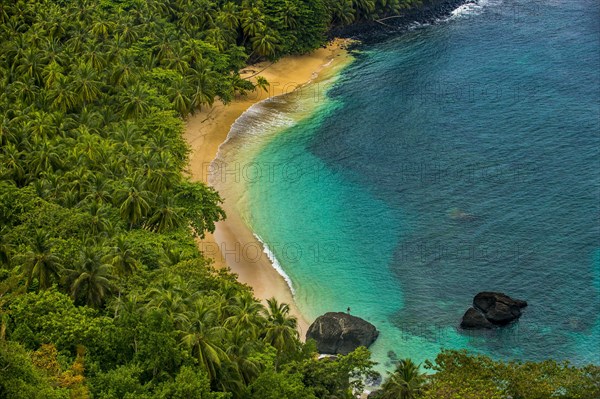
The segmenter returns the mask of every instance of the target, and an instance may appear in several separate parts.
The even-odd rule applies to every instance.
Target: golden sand
[[[347,41],[337,39],[330,44],[307,55],[286,57],[275,63],[265,62],[245,68],[241,73],[242,77],[255,81],[256,76],[263,76],[269,83],[268,93],[260,88],[245,96],[237,98],[229,104],[225,105],[219,102],[208,108],[192,116],[188,119],[184,136],[191,148],[188,172],[194,180],[208,183],[207,169],[210,164],[216,157],[219,147],[226,139],[232,124],[253,104],[271,97],[289,93],[312,80],[324,69],[347,63],[350,59],[345,49]],[[199,244],[205,255],[214,259],[216,267],[228,267],[237,274],[239,281],[252,287],[256,297],[264,301],[268,298],[275,297],[278,301],[288,303],[293,315],[297,317],[300,335],[303,340],[308,327],[308,322],[299,311],[294,302],[291,291],[282,276],[275,270],[267,257],[248,253],[240,248],[262,248],[233,206],[225,200],[223,207],[227,214],[227,220],[217,223],[215,234],[208,234]]]

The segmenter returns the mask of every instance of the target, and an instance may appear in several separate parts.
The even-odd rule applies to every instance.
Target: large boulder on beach
[[[341,354],[345,355],[353,351],[360,346],[369,347],[377,338],[379,334],[374,325],[358,317],[353,316],[349,314],[340,312],[330,312],[318,317],[310,326],[306,335],[306,339],[314,339],[317,344],[317,349],[319,353],[328,354]]]
[[[510,323],[518,319],[522,313],[522,308],[527,307],[527,302],[522,300],[512,298],[505,294],[497,292],[480,292],[473,298],[473,307],[469,308],[464,315],[461,322],[461,328],[466,329],[472,329],[491,328],[495,326],[502,326]]]

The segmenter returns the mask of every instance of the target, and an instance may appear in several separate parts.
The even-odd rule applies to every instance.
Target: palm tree
[[[221,28],[224,28],[233,31],[237,29],[239,25],[239,21],[237,16],[239,12],[237,9],[237,5],[233,2],[228,2],[224,4],[221,10],[217,16],[217,21]]]
[[[49,99],[51,102],[51,109],[66,112],[74,108],[77,100],[76,97],[77,96],[70,83],[69,79],[61,74],[57,74],[52,85],[52,89],[49,92]]]
[[[185,209],[176,205],[171,195],[161,195],[157,201],[157,207],[147,221],[147,226],[152,230],[161,233],[181,227],[184,221],[183,214]]]
[[[106,40],[111,32],[115,28],[115,23],[110,21],[100,20],[96,20],[91,26],[90,30],[89,30],[91,34],[102,40]]]
[[[98,235],[102,232],[109,233],[113,227],[110,221],[109,216],[107,211],[107,207],[103,206],[100,202],[93,201],[89,207],[89,211],[91,216],[90,227],[91,231],[94,235]]]
[[[95,202],[99,204],[107,203],[111,201],[111,196],[113,191],[111,185],[112,182],[106,179],[105,177],[98,173],[99,174],[89,174],[85,183],[84,190],[85,197],[83,198],[87,201]]]
[[[420,372],[419,367],[410,359],[403,359],[398,364],[395,371],[388,378],[382,386],[383,394],[380,399],[414,399],[418,397],[422,390],[425,380],[424,375]]]
[[[126,240],[124,236],[120,236],[116,238],[115,244],[112,248],[112,252],[107,255],[105,260],[113,266],[119,274],[124,276],[133,274],[139,267],[140,263],[135,257],[130,245]]]
[[[29,170],[35,175],[45,172],[53,171],[59,168],[61,164],[61,157],[57,151],[57,147],[56,145],[45,140],[34,139],[34,146],[32,150],[28,155],[28,160],[27,162]]]
[[[342,24],[347,25],[353,22],[355,18],[353,5],[351,0],[340,0],[337,1],[333,10],[334,19]]]
[[[112,274],[112,266],[104,261],[104,255],[96,248],[87,247],[80,253],[80,257],[75,270],[70,270],[70,275],[68,279],[70,284],[71,294],[74,300],[93,307],[99,307],[103,304],[105,297],[115,289],[113,282],[114,278]]]
[[[213,311],[211,306],[203,301],[197,300],[186,315],[187,319],[181,332],[182,336],[181,341],[183,345],[190,349],[192,355],[207,372],[211,380],[216,380],[223,361],[229,361],[228,356],[222,348],[221,344],[223,333],[223,328],[218,326],[217,314]]]
[[[226,352],[228,356],[232,361],[235,366],[238,375],[238,379],[241,379],[246,386],[256,379],[262,370],[263,366],[258,358],[251,356],[255,353],[260,351],[256,341],[250,338],[246,331],[242,328],[231,330],[228,335]],[[236,380],[235,375],[233,380]]]
[[[180,77],[168,88],[167,93],[169,99],[173,104],[174,109],[179,112],[182,117],[186,116],[190,113],[192,100],[191,100],[189,91],[189,86],[184,79]]]
[[[115,128],[114,132],[111,136],[111,138],[115,139],[117,143],[116,144],[117,149],[122,152],[127,153],[134,150],[136,146],[140,145],[144,142],[142,138],[141,131],[137,124],[131,121],[127,121],[118,124]]]
[[[298,25],[297,20],[299,16],[298,8],[293,2],[289,1],[285,1],[285,6],[283,12],[283,20],[287,27],[294,28]]]
[[[175,281],[167,280],[167,284],[164,284],[160,287],[153,288],[148,291],[147,296],[150,299],[146,306],[148,309],[163,310],[176,328],[180,328],[187,320],[186,312],[188,308],[188,302],[184,296],[188,291],[189,287],[186,287],[186,284],[175,279]]]
[[[3,225],[0,229],[0,266],[4,265],[8,265],[10,261],[11,245],[6,238],[6,234],[9,228]]]
[[[41,84],[42,80],[42,75],[43,65],[41,61],[41,57],[40,52],[35,50],[35,48],[28,48],[15,71],[25,77],[33,80],[37,84]]]
[[[274,347],[279,351],[292,352],[296,350],[298,346],[297,317],[289,315],[290,309],[288,304],[279,304],[275,298],[267,299],[267,309],[263,312],[268,320],[264,331],[264,341]]]
[[[31,119],[28,121],[27,126],[31,134],[40,139],[44,140],[48,138],[53,136],[54,132],[51,114],[44,111],[36,111],[31,113]]]
[[[238,293],[233,299],[232,312],[233,314],[225,320],[225,327],[235,330],[242,330],[255,339],[266,320],[261,315],[265,310],[264,306],[261,303],[254,299],[250,293],[246,293],[242,295]]]
[[[118,190],[120,205],[119,209],[121,217],[124,221],[128,222],[131,229],[135,225],[140,224],[147,214],[150,209],[149,201],[150,202],[151,193],[145,189],[144,181],[136,175],[125,180],[123,187]]]
[[[8,175],[3,178],[9,178],[15,182],[18,187],[22,187],[25,183],[27,179],[27,173],[24,167],[24,152],[19,150],[17,146],[12,143],[9,143],[2,148],[3,152],[2,163],[3,168],[8,172]]]
[[[256,82],[255,86],[264,91],[267,92],[269,91],[269,87],[270,85],[266,78],[265,78],[262,76],[257,76],[256,78]]]
[[[202,105],[212,105],[216,94],[214,88],[217,80],[206,64],[201,62],[193,68],[191,68],[187,78],[193,90],[191,97],[191,110],[200,109]]]
[[[26,286],[30,285],[34,278],[38,280],[38,287],[43,290],[49,288],[52,284],[52,279],[58,279],[62,268],[61,259],[52,252],[52,247],[49,243],[49,235],[38,228],[35,232],[32,238],[29,242],[29,249],[24,255],[24,263],[23,267],[25,276],[27,277]]]
[[[107,52],[102,45],[98,44],[91,44],[87,46],[84,56],[86,60],[88,65],[89,65],[98,72],[102,72],[107,64],[106,56]]]
[[[149,112],[150,108],[150,104],[148,101],[148,94],[150,90],[146,85],[136,84],[122,92],[119,99],[120,105],[120,110],[124,117],[129,118],[137,118]]]
[[[354,8],[356,13],[357,19],[370,16],[375,10],[375,0],[352,0],[353,4],[353,8]]]
[[[276,52],[279,47],[280,40],[276,37],[276,32],[264,29],[256,33],[256,34],[251,40],[253,52],[261,56],[267,57],[271,58],[275,56]]]
[[[260,31],[264,30],[265,26],[263,21],[264,17],[258,8],[251,8],[243,11],[241,15],[242,17],[241,25],[244,33],[247,37],[254,37]]]
[[[102,83],[98,79],[97,73],[89,63],[81,63],[74,71],[74,78],[72,84],[73,91],[76,95],[76,100],[82,104],[87,104],[97,99],[101,93]]]
[[[111,83],[116,86],[126,86],[132,82],[136,73],[138,69],[133,61],[128,57],[123,57],[120,62],[115,63],[112,65],[111,78]]]

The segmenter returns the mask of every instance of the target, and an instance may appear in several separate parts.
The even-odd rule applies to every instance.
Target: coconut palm
[[[218,326],[218,316],[207,302],[201,300],[197,300],[186,314],[186,319],[181,332],[181,343],[186,347],[190,349],[192,355],[205,370],[211,380],[216,380],[223,361],[229,361],[229,358],[221,346],[224,331],[222,327]]]
[[[108,295],[116,288],[113,282],[114,278],[111,265],[104,261],[104,255],[98,248],[86,247],[81,253],[75,269],[69,271],[68,281],[72,298],[76,301],[94,307],[100,307]]]
[[[353,22],[355,18],[355,14],[352,2],[352,0],[340,0],[335,3],[335,7],[333,9],[333,15],[335,20],[343,25],[347,25]]]
[[[113,266],[117,273],[123,276],[131,275],[140,267],[140,263],[135,256],[130,244],[126,241],[125,236],[118,236],[115,241],[111,251],[106,257],[105,261]]]
[[[229,358],[235,366],[235,371],[229,380],[228,388],[237,386],[236,382],[241,382],[245,385],[249,385],[259,375],[263,368],[260,359],[252,356],[254,354],[260,351],[259,346],[255,340],[250,338],[245,330],[241,328],[228,331],[227,346],[225,350]]]
[[[31,113],[31,119],[28,121],[27,126],[31,134],[40,139],[46,139],[54,135],[54,125],[52,120],[52,116],[50,113],[43,111],[35,111]]]
[[[180,328],[187,321],[188,299],[183,296],[188,292],[185,282],[178,282],[176,278],[174,282],[167,280],[170,285],[153,288],[149,290],[147,295],[149,300],[146,306],[148,309],[163,310],[176,328]]]
[[[9,143],[2,148],[3,153],[2,160],[2,165],[7,174],[2,177],[8,178],[15,182],[18,187],[22,187],[25,183],[27,177],[27,173],[24,167],[24,159],[25,153],[17,148],[13,143]]]
[[[39,140],[35,139],[31,152],[27,154],[27,165],[29,170],[35,175],[45,172],[57,170],[61,164],[61,157],[55,144],[45,140]]]
[[[425,380],[424,375],[420,372],[419,367],[410,359],[403,359],[397,364],[396,369],[388,378],[382,386],[383,394],[380,399],[414,399],[418,397],[422,390]]]
[[[6,237],[9,228],[3,225],[0,229],[0,266],[4,265],[8,265],[10,261],[10,257],[12,246],[8,241]]]
[[[140,224],[150,210],[150,203],[152,194],[147,189],[146,191],[144,181],[137,175],[125,179],[122,187],[117,190],[120,205],[119,210],[121,219],[129,223],[130,229],[135,225]]]
[[[230,308],[233,314],[227,318],[224,325],[231,330],[243,330],[251,337],[256,337],[266,320],[261,315],[265,310],[264,306],[254,299],[250,293],[241,294],[238,292],[236,296],[233,297],[233,303]]]
[[[192,101],[190,97],[190,91],[189,86],[183,78],[179,77],[178,79],[174,81],[172,85],[168,88],[167,93],[169,99],[172,103],[175,110],[183,117],[187,116],[191,110],[191,105]]]
[[[217,23],[223,28],[233,31],[235,31],[239,25],[238,12],[236,3],[230,2],[224,4],[221,10],[217,16]]]
[[[149,112],[150,108],[150,105],[148,101],[148,96],[149,88],[144,85],[136,84],[122,92],[119,97],[120,111],[125,118],[137,118]]]
[[[297,318],[289,314],[290,310],[289,305],[284,303],[280,304],[275,298],[267,299],[267,307],[264,313],[267,319],[266,325],[264,329],[264,341],[280,351],[292,352],[296,350],[298,346]]]
[[[84,200],[90,202],[95,202],[99,204],[108,203],[111,201],[112,192],[113,192],[111,185],[112,182],[100,174],[92,174],[94,173],[88,175],[85,183],[84,190]]]
[[[20,75],[29,79],[32,79],[35,84],[40,84],[43,82],[42,77],[43,65],[41,61],[41,53],[33,48],[27,48],[25,52],[16,69],[16,72]]]
[[[211,73],[208,64],[199,62],[194,68],[190,68],[187,79],[192,88],[191,101],[191,110],[199,109],[204,105],[212,105],[216,94],[215,91],[215,87],[217,80],[214,73]]]
[[[56,74],[52,84],[52,88],[48,93],[51,109],[66,112],[74,108],[77,101],[77,95],[72,86],[68,77],[64,76],[61,74]]]
[[[264,29],[256,33],[256,34],[251,40],[252,45],[253,53],[266,57],[274,57],[279,47],[280,40],[279,39],[274,31]]]
[[[156,201],[157,205],[152,214],[148,219],[146,226],[151,230],[160,233],[166,232],[177,228],[183,225],[184,220],[183,215],[185,209],[177,205],[171,195],[162,195]]]
[[[29,242],[29,248],[24,255],[23,271],[26,278],[26,285],[29,286],[35,278],[38,282],[38,287],[42,290],[49,288],[52,284],[53,280],[58,280],[62,267],[62,263],[59,257],[52,252],[52,246],[49,242],[49,235],[40,229],[37,229]]]
[[[251,8],[243,11],[241,15],[241,24],[244,34],[248,37],[254,37],[257,33],[265,29],[264,19],[263,15],[258,8]]]
[[[101,233],[109,233],[113,227],[110,221],[107,207],[98,202],[95,201],[90,204],[89,211],[91,216],[90,227],[91,232],[95,235],[99,235]],[[119,264],[117,268],[118,271],[122,270],[118,267],[122,266]]]
[[[72,89],[76,96],[76,101],[81,104],[87,104],[95,100],[100,96],[102,88],[102,83],[98,78],[96,70],[88,63],[80,63],[75,69],[73,73]]]

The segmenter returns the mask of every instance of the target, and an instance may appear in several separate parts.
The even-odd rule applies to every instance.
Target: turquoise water
[[[248,225],[267,245],[291,281],[299,308],[311,319],[327,311],[350,311],[374,323],[382,333],[372,349],[376,361],[389,368],[388,351],[420,361],[434,358],[441,348],[466,348],[498,358],[537,360],[551,357],[579,363],[600,363],[600,189],[600,11],[596,0],[570,0],[536,1],[509,0],[484,2],[459,9],[452,18],[431,26],[420,26],[390,41],[362,48],[355,61],[341,72],[289,96],[259,104],[237,121],[220,156],[225,160],[238,162],[248,171],[235,200]],[[478,291],[497,290],[530,302],[519,322],[504,329],[467,333],[457,329],[461,317]]]

